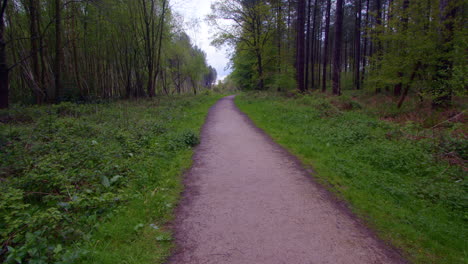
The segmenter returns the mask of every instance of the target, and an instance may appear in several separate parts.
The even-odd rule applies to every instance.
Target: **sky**
[[[204,50],[207,55],[207,60],[208,64],[215,68],[218,74],[218,80],[223,80],[232,71],[227,68],[229,61],[226,49],[218,49],[210,45],[213,33],[213,31],[205,20],[206,16],[211,12],[211,4],[214,0],[173,0],[171,2],[172,8],[184,18],[184,31],[191,37],[192,43],[196,45],[203,50]]]

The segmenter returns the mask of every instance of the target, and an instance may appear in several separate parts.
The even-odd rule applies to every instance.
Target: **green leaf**
[[[110,187],[110,182],[108,178],[109,177],[103,176],[102,175],[101,180],[102,185],[106,187],[106,188],[109,187]]]
[[[62,250],[63,249],[61,244],[59,244],[55,247],[54,252],[56,254],[57,254],[61,252]]]
[[[143,228],[144,226],[145,225],[141,223],[139,224],[134,227],[134,231],[136,231],[136,232]]]
[[[114,176],[112,179],[111,177],[110,183],[112,184],[118,181],[119,179],[124,178],[120,175],[118,175]]]

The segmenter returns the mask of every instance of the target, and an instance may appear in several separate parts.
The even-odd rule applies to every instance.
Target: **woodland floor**
[[[202,132],[201,143],[196,150],[193,166],[186,176],[185,183],[186,188],[176,213],[175,230],[177,248],[169,263],[356,263],[405,263],[402,257],[393,249],[381,241],[354,216],[350,211],[310,177],[311,172],[303,168],[298,160],[273,141],[237,109],[231,96],[220,100],[210,111]]]

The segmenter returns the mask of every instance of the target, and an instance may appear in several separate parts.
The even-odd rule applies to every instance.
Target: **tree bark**
[[[311,87],[314,88],[315,86],[315,75],[316,71],[315,70],[315,66],[317,59],[318,43],[316,43],[317,39],[316,35],[317,29],[317,22],[318,4],[318,0],[315,0],[314,7],[313,24],[312,35],[312,39],[311,43],[312,43],[311,69]]]
[[[367,0],[366,9],[365,29],[364,45],[363,48],[362,65],[361,84],[363,84],[365,76],[367,63],[368,48],[369,34],[369,20],[370,4],[370,0]]]
[[[311,29],[312,31],[311,24],[311,6],[312,0],[308,0],[307,11],[307,21],[306,48],[305,69],[305,89],[308,89],[309,83],[309,74],[310,76],[309,70],[309,66],[311,62],[311,52],[313,52],[313,45],[311,45]]]
[[[0,18],[0,109],[4,109],[9,107],[9,71],[7,63],[6,50],[6,43],[4,38],[5,30],[4,17],[6,6],[8,2],[7,0],[3,0],[1,5]]]
[[[63,58],[62,35],[62,21],[61,12],[62,6],[61,0],[55,0],[55,45],[56,43],[55,52],[55,67],[54,71],[55,83],[55,102],[59,101],[61,97],[63,88],[62,87],[62,70]]]
[[[44,96],[43,92],[43,88],[41,84],[41,80],[39,64],[39,37],[38,5],[37,0],[29,0],[30,37],[31,51],[30,50],[31,56],[31,63],[33,80],[32,84],[33,92],[35,98],[36,104],[40,104],[43,102]]]
[[[297,17],[297,21],[296,44],[297,47],[296,52],[296,77],[297,87],[300,92],[305,92],[304,73],[304,48],[305,36],[304,32],[305,22],[305,0],[299,0],[297,7],[298,7],[297,12],[298,12]]]
[[[330,22],[331,4],[331,0],[327,0],[326,19],[324,43],[323,63],[322,76],[322,92],[326,92],[327,78],[327,66],[329,58],[328,59],[329,40]]]
[[[167,0],[163,0],[162,12],[161,17],[159,30],[158,49],[156,64],[156,69],[155,80],[158,77],[160,69],[161,53],[162,47],[162,43],[164,28],[165,19],[166,7]]]
[[[361,55],[361,25],[362,7],[361,5],[362,1],[360,0],[356,0],[356,7],[355,28],[355,48],[354,69],[354,76],[355,74],[354,80],[356,89],[359,90],[361,87],[360,69]]]
[[[343,26],[343,0],[337,0],[336,5],[336,10],[335,33],[335,42],[333,60],[333,95],[341,95],[341,77],[340,79],[341,71],[341,64],[342,42],[342,38],[343,34],[342,30]]]

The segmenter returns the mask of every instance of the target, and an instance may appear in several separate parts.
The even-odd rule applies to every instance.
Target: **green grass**
[[[48,263],[163,263],[173,246],[172,235],[166,226],[173,217],[173,212],[182,189],[181,173],[191,166],[192,147],[198,143],[200,130],[208,110],[221,96],[217,95],[164,97],[157,100],[123,101],[111,103],[79,105],[66,103],[55,106],[16,108],[0,113],[6,123],[0,124],[0,181],[0,232],[2,244],[0,260],[7,263],[27,262]]]
[[[248,93],[236,97],[236,104],[261,128],[271,135],[274,140],[288,149],[306,164],[312,165],[317,173],[315,177],[338,196],[349,202],[353,211],[368,223],[381,237],[403,251],[407,258],[416,263],[467,263],[467,258],[467,191],[467,180],[461,169],[441,161],[434,161],[432,139],[414,141],[404,138],[402,131],[408,128],[377,119],[362,110],[341,111],[331,104],[328,98],[318,95],[309,95],[292,98],[287,98],[268,93]]]

